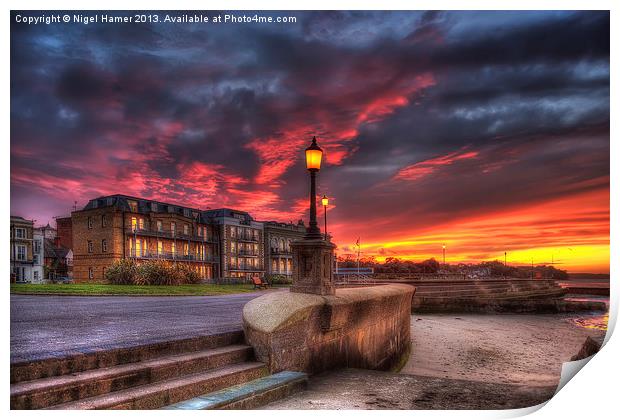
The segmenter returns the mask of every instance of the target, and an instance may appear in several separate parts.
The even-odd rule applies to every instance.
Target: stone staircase
[[[244,344],[243,331],[234,332],[120,349],[111,349],[68,355],[62,357],[15,363],[11,365],[10,409],[98,409],[217,408],[241,407],[252,408],[285,396],[305,386],[307,379],[305,374],[289,372],[269,376],[265,365],[254,360],[252,348]],[[181,403],[198,398],[215,398],[217,404],[199,406]],[[263,380],[254,387],[255,380]]]

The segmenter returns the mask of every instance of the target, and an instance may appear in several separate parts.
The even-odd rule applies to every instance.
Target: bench
[[[254,286],[254,289],[267,288],[268,288],[269,284],[267,281],[263,280],[262,280],[258,277],[252,277],[252,281]]]

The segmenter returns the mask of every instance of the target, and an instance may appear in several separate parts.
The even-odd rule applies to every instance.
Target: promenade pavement
[[[10,336],[11,362],[62,356],[70,352],[133,346],[163,341],[175,340],[238,330],[242,328],[241,312],[245,303],[265,292],[215,296],[167,297],[151,297],[107,296],[103,297],[11,295],[11,327]]]

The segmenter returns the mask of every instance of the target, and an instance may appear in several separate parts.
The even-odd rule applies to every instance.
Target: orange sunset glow
[[[549,264],[570,272],[609,273],[610,168],[609,101],[609,15],[603,12],[494,12],[295,12],[299,23],[285,26],[209,27],[137,25],[125,34],[106,27],[96,32],[83,27],[40,26],[22,27],[11,36],[11,212],[44,224],[102,195],[124,194],[203,209],[228,207],[248,212],[258,221],[308,222],[309,181],[303,152],[315,135],[324,155],[317,181],[317,195],[329,197],[328,226],[339,255],[354,254],[359,237],[362,257],[441,260],[444,243],[447,263],[505,260],[513,265]],[[319,226],[323,229],[323,207],[318,203]]]

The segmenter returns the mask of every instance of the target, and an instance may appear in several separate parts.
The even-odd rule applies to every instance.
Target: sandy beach
[[[562,365],[578,352],[587,336],[605,336],[605,331],[580,326],[570,320],[572,316],[562,315],[420,315],[412,315],[412,355],[400,373],[452,379],[532,386],[554,386],[558,384]]]
[[[307,390],[268,405],[263,409],[499,409],[529,407],[549,400],[553,395],[559,382],[562,364],[570,359],[579,351],[587,336],[605,336],[605,329],[600,329],[604,314],[583,314],[575,315],[481,315],[477,314],[449,315],[411,315],[412,351],[409,360],[400,373],[393,373],[354,369],[344,369],[316,375],[311,379]]]

